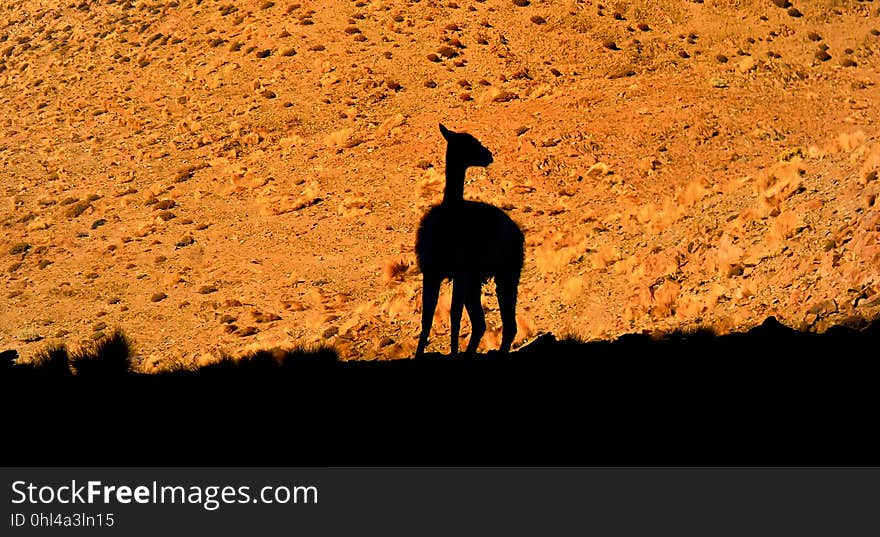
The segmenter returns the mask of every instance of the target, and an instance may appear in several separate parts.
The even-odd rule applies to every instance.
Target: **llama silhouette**
[[[487,328],[481,301],[481,286],[494,277],[502,324],[501,353],[509,352],[517,330],[515,313],[519,281],[524,259],[524,236],[517,224],[502,210],[490,204],[463,199],[466,169],[472,166],[486,167],[493,162],[492,153],[470,134],[450,131],[441,124],[438,128],[447,142],[444,196],[441,203],[431,208],[423,217],[418,230],[415,248],[419,267],[423,275],[422,322],[416,357],[422,356],[427,345],[441,284],[444,279],[451,279],[453,285],[450,317],[451,331],[451,355],[457,355],[462,310],[466,308],[473,329],[465,352],[473,354]]]

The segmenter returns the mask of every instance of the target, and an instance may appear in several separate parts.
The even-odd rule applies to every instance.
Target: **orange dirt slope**
[[[494,152],[494,165],[471,171],[464,195],[503,207],[525,229],[527,250],[519,304],[520,343],[543,331],[592,339],[705,324],[722,331],[750,328],[770,314],[795,327],[815,329],[877,315],[880,304],[880,133],[877,128],[880,3],[829,0],[777,1],[626,2],[490,0],[476,1],[85,1],[63,5],[36,0],[10,0],[0,10],[0,348],[17,348],[26,359],[51,341],[83,342],[121,326],[135,343],[143,371],[208,363],[224,352],[318,342],[334,344],[344,359],[411,356],[419,331],[420,283],[412,248],[419,217],[442,193],[444,145],[436,124],[471,133]],[[500,320],[490,284],[484,292],[490,327],[483,348],[498,346]],[[442,297],[431,350],[448,349],[448,296]]]

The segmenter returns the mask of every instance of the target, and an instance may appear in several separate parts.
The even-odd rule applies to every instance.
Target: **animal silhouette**
[[[492,153],[470,134],[450,131],[441,124],[438,128],[447,142],[444,197],[441,203],[431,208],[422,219],[418,230],[415,249],[423,280],[421,332],[415,357],[422,356],[427,345],[441,285],[443,279],[451,279],[453,287],[450,317],[451,339],[451,355],[457,355],[462,308],[466,308],[473,329],[465,352],[474,354],[487,327],[481,302],[481,288],[490,278],[494,278],[502,323],[502,337],[500,351],[505,353],[509,351],[517,331],[515,313],[519,281],[524,259],[524,236],[517,224],[500,209],[487,203],[465,200],[463,196],[466,171],[471,166],[485,167],[493,162]]]

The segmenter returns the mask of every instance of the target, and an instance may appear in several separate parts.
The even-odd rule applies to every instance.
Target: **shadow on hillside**
[[[880,463],[872,435],[880,400],[877,384],[880,320],[855,329],[840,326],[820,335],[793,331],[770,318],[748,333],[717,336],[708,331],[660,336],[627,335],[613,342],[582,342],[545,335],[511,355],[490,354],[456,359],[432,354],[417,360],[340,362],[332,350],[268,350],[194,370],[149,375],[130,373],[130,346],[121,332],[73,355],[60,346],[45,349],[32,365],[16,365],[14,350],[0,354],[0,379],[5,465],[705,465],[827,465]]]

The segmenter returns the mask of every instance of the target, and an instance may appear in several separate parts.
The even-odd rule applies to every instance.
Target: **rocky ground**
[[[518,309],[521,345],[542,332],[609,340],[625,333],[709,326],[721,332],[748,329],[772,314],[788,325],[811,330],[876,317],[880,308],[880,133],[877,128],[880,51],[880,3],[833,0],[601,2],[504,0],[462,1],[88,1],[63,5],[35,0],[11,0],[0,5],[0,349],[15,348],[25,359],[55,340],[83,344],[120,326],[134,342],[142,372],[209,363],[222,353],[319,342],[332,344],[343,358],[368,359],[411,356],[419,329],[420,277],[414,265],[413,244],[419,217],[442,193],[444,144],[436,124],[473,134],[495,153],[488,169],[471,170],[465,196],[502,206],[525,229],[528,247]],[[484,294],[490,327],[483,348],[497,347],[499,319],[490,284]],[[447,350],[448,289],[436,319],[432,350]]]

